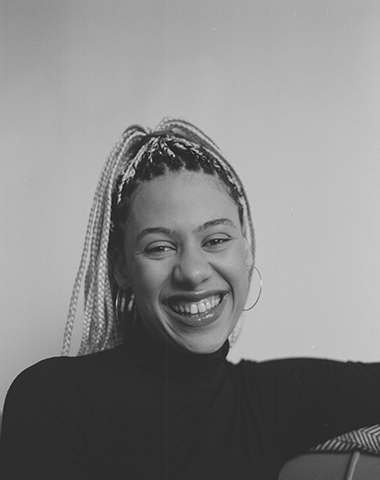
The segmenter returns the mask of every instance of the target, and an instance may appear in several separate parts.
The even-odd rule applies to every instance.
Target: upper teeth
[[[199,313],[203,313],[215,307],[220,303],[221,299],[221,295],[213,295],[198,302],[185,302],[178,304],[171,304],[171,308],[175,311],[179,313],[185,313],[195,315]]]

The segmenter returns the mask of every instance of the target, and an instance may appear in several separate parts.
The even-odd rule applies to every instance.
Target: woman
[[[128,128],[108,159],[100,179],[91,213],[81,264],[75,284],[65,334],[63,353],[68,354],[80,287],[85,278],[85,314],[80,356],[48,359],[23,372],[13,383],[6,400],[1,451],[2,479],[185,479],[276,479],[282,466],[288,459],[344,432],[380,422],[380,368],[378,364],[358,364],[306,359],[285,360],[259,363],[244,360],[235,366],[226,361],[229,343],[245,305],[254,264],[254,235],[249,207],[241,181],[212,141],[190,123],[177,120],[165,120],[152,133],[136,125]]]

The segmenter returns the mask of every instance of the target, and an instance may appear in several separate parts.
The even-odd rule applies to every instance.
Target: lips
[[[225,306],[228,292],[213,292],[204,295],[182,296],[175,296],[170,298],[166,303],[172,316],[181,323],[187,326],[205,326],[215,321],[221,314]]]

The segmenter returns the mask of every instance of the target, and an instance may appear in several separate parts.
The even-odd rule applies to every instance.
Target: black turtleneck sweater
[[[242,361],[236,365],[227,362],[228,342],[216,353],[205,355],[187,354],[151,340],[139,326],[127,343],[110,351],[79,357],[62,357],[45,360],[23,372],[12,385],[6,399],[0,448],[0,479],[5,480],[91,480],[224,480],[275,480],[286,460],[334,436],[364,426],[380,423],[380,364],[343,363],[324,360],[296,359],[262,362]]]

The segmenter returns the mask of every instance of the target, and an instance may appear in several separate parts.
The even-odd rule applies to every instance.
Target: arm
[[[86,465],[86,439],[82,429],[83,423],[81,401],[74,385],[65,377],[60,368],[61,364],[60,359],[53,359],[38,364],[22,373],[14,382],[9,391],[5,402],[0,444],[0,476],[3,480],[50,479],[58,480],[60,479],[85,480],[89,478]]]
[[[380,364],[347,363],[313,359],[290,359],[263,363],[258,366],[254,381],[258,387],[259,404],[266,405],[262,415],[268,425],[272,436],[276,439],[274,448],[287,460],[335,437],[362,427],[380,424]]]

